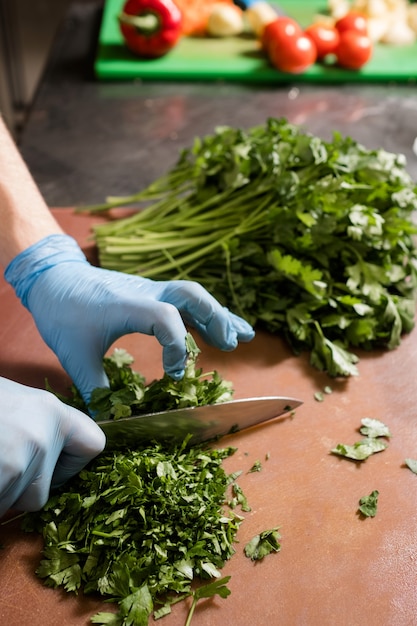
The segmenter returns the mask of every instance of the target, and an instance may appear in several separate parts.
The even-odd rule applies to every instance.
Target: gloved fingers
[[[185,339],[187,332],[183,321],[179,312],[176,307],[168,303],[152,300],[141,303],[139,314],[143,313],[143,306],[146,305],[150,308],[147,314],[152,321],[151,330],[150,334],[154,335],[163,348],[162,357],[164,371],[175,380],[180,380],[184,374],[187,355]],[[147,332],[140,323],[134,330],[140,332]]]
[[[162,358],[164,371],[172,378],[175,380],[181,380],[184,376],[187,357],[185,346],[185,333],[183,337],[184,346],[172,343],[163,347],[163,354]]]
[[[239,341],[249,341],[255,336],[252,328],[246,321],[234,314],[224,307],[205,289],[199,283],[192,281],[165,281],[163,296],[164,300],[171,303],[179,309],[185,321],[196,328],[207,343],[226,351],[235,349]]]
[[[66,439],[61,453],[56,463],[52,478],[51,485],[52,488],[57,488],[79,472],[83,468],[104,449],[106,440],[104,433],[100,427],[91,419],[76,411],[71,417],[72,425],[71,432]]]
[[[255,332],[252,326],[245,320],[241,317],[237,315],[232,312],[228,311],[231,322],[235,329],[237,336],[239,342],[248,342],[252,340],[255,336]]]
[[[216,314],[210,319],[206,325],[200,324],[196,325],[195,321],[191,320],[190,324],[195,326],[198,331],[207,343],[226,351],[230,351],[236,348],[239,342],[248,342],[252,340],[255,334],[253,328],[242,318],[232,313],[225,308],[221,312]],[[218,338],[228,337],[228,341],[223,343],[219,342]]]
[[[0,519],[11,507],[23,510],[19,503],[19,497],[26,491],[37,472],[37,468],[34,463],[29,470],[22,461],[19,465],[19,455],[13,454],[13,467],[8,472],[3,463],[2,468],[0,486]],[[16,469],[20,466],[21,470]]]
[[[80,392],[84,400],[88,404],[93,390],[98,387],[109,387],[109,382],[103,368],[103,357],[111,345],[121,336],[136,332],[155,336],[163,348],[163,366],[166,373],[176,379],[183,378],[186,359],[185,337],[187,332],[179,312],[175,307],[168,303],[159,301],[152,297],[146,296],[139,299],[133,290],[129,290],[129,294],[119,293],[117,298],[108,303],[97,317],[94,328],[89,327],[86,333],[74,334],[71,330],[61,340],[61,348],[57,352],[60,362]],[[61,349],[65,345],[65,352]]]
[[[77,473],[91,460],[104,449],[105,441],[104,432],[87,416],[75,409],[63,405],[58,409],[62,412],[56,426],[54,441],[49,441],[44,445],[40,445],[32,467],[25,472],[26,486],[20,485],[21,495],[14,505],[18,509],[28,511],[36,511],[43,507],[48,499],[51,489],[59,487]]]
[[[69,344],[73,348],[64,354],[58,351],[58,356],[62,365],[74,383],[83,398],[84,402],[88,405],[92,391],[96,388],[100,388],[109,387],[109,381],[103,367],[103,358],[106,350],[106,346],[98,346],[98,342],[94,341],[92,336],[90,341],[84,338],[84,341],[79,341],[76,347],[74,345],[74,338]]]
[[[36,476],[32,482],[25,487],[23,486],[19,486],[22,494],[13,505],[13,507],[23,511],[39,511],[46,503],[49,496],[51,481],[51,472],[44,472]]]
[[[186,359],[186,347],[185,340],[187,331],[178,309],[171,304],[148,296],[137,300],[134,293],[127,299],[118,301],[107,307],[106,316],[106,324],[112,328],[111,337],[111,343],[121,336],[130,333],[138,332],[149,335],[154,335],[163,348],[163,366],[166,373],[176,380],[180,379],[184,374]]]
[[[187,356],[185,340],[187,333],[184,323],[178,310],[170,304],[166,303],[157,303],[154,307],[154,311],[159,310],[162,315],[155,315],[155,321],[153,327],[153,333],[163,348],[162,358],[164,371],[175,380],[180,380],[184,375]]]
[[[22,456],[22,462],[16,457],[14,466],[15,478],[13,484],[10,484],[10,490],[14,495],[13,501],[9,502],[9,506],[24,511],[36,511],[43,507],[47,501],[49,494],[53,468],[58,453],[53,443],[39,437],[37,441],[33,437],[32,446],[32,456],[29,464],[25,465],[25,460]],[[22,453],[27,453],[22,448]]]
[[[0,448],[0,516],[12,507],[30,511],[39,510],[47,501],[52,481],[61,483],[82,468],[86,463],[103,449],[105,442],[104,433],[87,415],[63,403],[53,394],[43,390],[29,387],[4,378],[0,376],[0,389],[2,401]],[[71,463],[58,461],[62,454],[71,456]]]
[[[237,335],[229,325],[229,321],[223,317],[221,318],[217,317],[212,319],[210,325],[205,325],[200,323],[195,320],[190,320],[190,324],[197,330],[200,335],[208,345],[211,345],[224,351],[233,351],[238,345]],[[227,336],[227,341],[221,338]]]

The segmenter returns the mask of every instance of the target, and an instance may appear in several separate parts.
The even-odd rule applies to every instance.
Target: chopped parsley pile
[[[113,626],[147,626],[152,615],[156,620],[170,613],[172,605],[187,598],[192,598],[185,626],[189,626],[198,600],[216,595],[225,598],[230,594],[227,576],[222,578],[220,570],[235,552],[236,534],[244,518],[233,510],[239,505],[242,511],[251,511],[237,480],[240,473],[227,474],[221,463],[235,452],[235,448],[216,449],[203,445],[191,446],[186,436],[182,444],[173,445],[166,442],[146,442],[134,449],[105,451],[51,497],[42,511],[25,516],[24,530],[41,532],[44,540],[44,555],[37,572],[48,586],[61,587],[70,592],[97,593],[118,606],[117,612],[100,612],[92,618],[92,623]],[[91,405],[100,419],[115,419],[136,413],[223,401],[231,398],[231,385],[215,372],[205,373],[195,367],[199,350],[190,334],[186,340],[188,360],[184,379],[176,382],[166,376],[146,386],[143,376],[131,369],[132,357],[123,350],[117,350],[103,361],[110,384],[110,389],[98,389],[93,392]],[[249,549],[248,556],[255,560],[279,549],[277,534],[265,532],[256,541],[256,554]],[[86,410],[78,391],[73,386],[70,398],[61,398],[70,404]]]
[[[117,198],[88,210],[105,210],[115,206],[136,205],[145,207],[132,216],[97,225],[94,230],[101,266],[158,279],[191,279],[199,281],[224,304],[253,324],[284,335],[295,353],[310,351],[312,365],[334,376],[356,375],[358,358],[354,349],[395,348],[414,325],[417,256],[413,237],[417,232],[411,218],[417,207],[417,188],[407,172],[404,156],[379,149],[370,151],[352,139],[335,132],[331,141],[324,141],[281,119],[270,118],[265,124],[246,130],[230,127],[218,127],[213,134],[197,139],[190,148],[183,150],[175,166],[147,188],[127,198]]]
[[[221,512],[230,479],[221,466],[223,459],[233,453],[233,449],[216,450],[182,446],[169,450],[155,443],[137,450],[104,453],[58,494],[52,497],[38,517],[36,528],[42,532],[45,544],[44,557],[36,573],[50,586],[62,587],[69,592],[82,588],[85,593],[97,592],[118,605],[118,613],[100,613],[93,617],[93,623],[117,626],[147,626],[150,616],[161,617],[169,613],[171,604],[192,595],[191,584],[196,579],[219,578],[219,571],[234,552],[233,543],[241,518],[232,512],[228,514]]]

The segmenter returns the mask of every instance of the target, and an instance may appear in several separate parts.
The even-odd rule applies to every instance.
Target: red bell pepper
[[[164,55],[175,46],[182,33],[182,16],[181,12],[173,0],[127,0],[122,11],[118,16],[120,28],[127,47],[136,55],[146,58],[157,58]]]

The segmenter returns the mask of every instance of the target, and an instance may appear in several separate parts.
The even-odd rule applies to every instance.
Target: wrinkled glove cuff
[[[14,258],[5,269],[4,276],[6,281],[10,283],[24,306],[28,308],[28,299],[31,289],[39,276],[47,270],[59,264],[66,262],[80,262],[84,263],[87,261],[85,256],[75,239],[65,234],[53,234],[44,238],[23,251]]]

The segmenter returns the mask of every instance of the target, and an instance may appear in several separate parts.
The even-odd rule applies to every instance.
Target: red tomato
[[[269,46],[270,42],[278,37],[291,37],[297,33],[301,35],[302,31],[301,26],[293,19],[286,17],[279,17],[275,20],[267,24],[264,29],[261,36],[261,44],[264,51],[268,53]]]
[[[337,59],[339,65],[349,69],[359,69],[368,62],[372,55],[373,48],[371,39],[367,36],[352,30],[341,33],[339,44],[335,52]]]
[[[276,35],[269,43],[269,58],[273,66],[281,71],[296,74],[302,73],[316,61],[317,57],[317,51],[315,45],[312,40],[301,32],[296,32],[290,35],[284,34]]]
[[[337,47],[340,38],[339,31],[335,28],[326,24],[314,23],[305,30],[305,34],[313,40],[317,50],[317,58],[322,59],[328,55],[334,53]]]
[[[351,11],[336,21],[335,28],[341,33],[352,30],[364,35],[368,35],[368,22],[366,16],[358,12]]]

